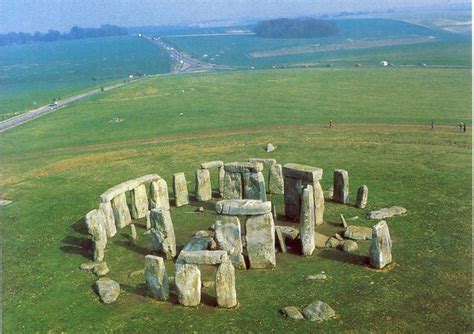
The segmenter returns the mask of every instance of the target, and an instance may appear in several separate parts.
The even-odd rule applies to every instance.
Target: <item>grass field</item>
[[[99,86],[116,81],[121,81],[136,73],[154,74],[169,72],[170,64],[168,57],[160,50],[148,42],[132,36],[125,36],[45,43],[40,43],[0,47],[0,84],[2,88],[0,92],[0,118],[11,117],[16,113],[35,108],[34,101],[37,107],[49,103],[55,98],[70,96],[80,91]]]
[[[12,204],[2,207],[3,291],[3,328],[5,333],[56,332],[86,333],[93,332],[299,332],[374,331],[461,332],[472,331],[471,316],[471,133],[460,133],[454,126],[462,120],[471,128],[471,74],[469,70],[441,69],[301,69],[183,75],[149,79],[94,97],[1,134],[2,176],[0,182],[4,198],[13,200]],[[393,205],[406,206],[409,215],[388,220],[393,241],[394,268],[390,271],[378,272],[367,267],[368,242],[359,242],[359,250],[351,254],[334,249],[317,250],[312,257],[305,258],[293,252],[277,255],[277,269],[237,271],[237,292],[240,305],[235,311],[215,308],[214,291],[203,290],[203,304],[196,308],[183,308],[172,302],[158,302],[147,297],[143,277],[127,277],[130,272],[143,268],[144,256],[150,252],[151,241],[141,234],[144,222],[139,221],[139,242],[134,246],[128,243],[129,229],[122,230],[109,242],[106,259],[111,271],[107,276],[121,283],[122,291],[117,303],[102,305],[91,288],[96,279],[91,273],[79,271],[79,265],[91,259],[90,243],[83,227],[83,215],[98,205],[97,196],[110,186],[149,173],[159,173],[171,187],[172,173],[182,171],[187,174],[189,191],[194,189],[194,172],[199,162],[217,159],[228,162],[263,156],[277,159],[280,163],[297,162],[324,168],[323,189],[331,185],[333,168],[343,168],[349,170],[352,198],[359,185],[365,183],[369,188],[369,207],[363,210],[327,202],[324,225],[317,229],[327,235],[342,230],[338,225],[339,214],[361,217],[354,224],[371,227],[374,223],[365,219],[365,211]],[[195,204],[171,210],[179,247],[183,246],[194,232],[213,225],[213,203],[205,203],[205,214],[193,213]],[[322,323],[289,320],[279,314],[280,308],[289,305],[304,306],[317,299],[327,302],[335,309],[338,318]],[[282,196],[270,196],[277,206],[279,224],[285,224]],[[323,271],[330,277],[326,282],[307,281],[305,277]],[[263,153],[263,147],[269,141],[278,147],[272,154]],[[215,269],[203,268],[204,280],[212,279]],[[167,262],[168,274],[174,275],[173,263]],[[108,123],[112,117],[123,118],[122,123]],[[329,118],[335,121],[335,129],[326,127]],[[436,121],[437,129],[430,130],[430,121]]]

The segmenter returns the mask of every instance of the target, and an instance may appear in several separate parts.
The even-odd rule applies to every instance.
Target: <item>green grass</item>
[[[3,286],[3,328],[6,333],[31,332],[209,332],[304,332],[375,331],[472,332],[470,291],[471,275],[471,134],[458,132],[454,125],[461,120],[471,124],[471,79],[469,70],[427,69],[363,69],[344,69],[265,71],[186,75],[157,78],[133,84],[80,103],[1,134],[2,190],[5,198],[14,200],[12,204],[2,208]],[[117,302],[110,305],[102,305],[91,288],[96,279],[92,274],[78,270],[80,265],[93,256],[82,222],[83,215],[98,205],[97,196],[109,187],[122,181],[149,173],[159,173],[171,187],[172,173],[185,171],[191,193],[194,188],[194,172],[199,162],[217,159],[227,162],[262,156],[276,158],[280,163],[297,162],[324,168],[323,189],[331,186],[332,169],[343,168],[349,170],[352,198],[361,183],[369,186],[369,207],[363,210],[327,202],[322,233],[331,234],[339,231],[338,214],[361,217],[354,224],[370,227],[375,223],[364,219],[366,211],[394,205],[407,207],[408,216],[388,219],[393,242],[394,269],[379,273],[366,267],[369,242],[360,242],[358,252],[347,254],[335,249],[316,251],[312,257],[305,258],[295,253],[277,254],[277,269],[237,271],[237,290],[240,306],[235,311],[215,308],[214,292],[204,289],[203,305],[196,308],[184,308],[172,303],[157,302],[147,297],[143,277],[127,277],[130,272],[143,268],[144,255],[150,253],[150,239],[141,235],[143,222],[139,222],[139,241],[136,247],[127,243],[128,229],[121,230],[108,246],[106,259],[111,271],[108,276],[120,283],[123,291]],[[205,203],[205,214],[193,213],[196,203],[171,211],[179,246],[183,245],[195,231],[209,227],[214,219],[212,203]],[[288,305],[304,306],[317,299],[325,301],[335,309],[338,318],[322,323],[288,320],[279,315],[279,309]],[[330,278],[325,282],[307,281],[304,277],[324,271]],[[279,214],[283,214],[283,196],[272,196]],[[273,142],[278,148],[271,154],[263,153],[266,142]],[[212,279],[215,269],[203,268],[204,280]],[[329,130],[326,125],[329,118],[335,119],[336,127]],[[439,125],[434,132],[428,128],[432,119]],[[122,123],[107,123],[113,117],[124,118]],[[168,274],[174,275],[173,263],[167,262]]]

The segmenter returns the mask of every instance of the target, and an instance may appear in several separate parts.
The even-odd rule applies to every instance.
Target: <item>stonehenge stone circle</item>
[[[179,173],[175,173],[173,176],[173,188],[175,200],[175,204],[177,208],[178,207],[189,204],[189,198],[185,174],[181,172]]]
[[[198,169],[196,172],[195,192],[197,201],[207,201],[212,199],[212,188],[211,184],[210,173],[208,169]]]
[[[196,306],[200,304],[201,298],[201,273],[197,265],[192,264],[188,264],[176,263],[175,282],[177,291],[179,303],[184,306]]]
[[[263,269],[268,268],[272,268],[276,266],[275,247],[275,230],[273,218],[271,213],[267,213],[263,215],[249,216],[246,221],[246,241],[247,251],[251,268]]]
[[[363,185],[358,188],[356,202],[356,207],[360,208],[362,209],[366,207],[368,198],[368,189],[366,185]]]
[[[242,197],[242,174],[240,173],[234,173],[226,172],[225,171],[224,180],[223,198],[228,199],[241,199]]]
[[[302,248],[303,255],[308,256],[312,255],[315,248],[315,242],[314,238],[315,228],[314,203],[314,191],[312,185],[308,185],[303,189],[303,193],[301,201],[300,228],[300,236]]]
[[[270,201],[263,202],[259,200],[222,200],[217,202],[215,207],[218,214],[234,216],[245,215],[261,215],[271,213],[272,206]]]
[[[215,235],[219,249],[227,251],[229,256],[230,260],[235,268],[240,269],[245,269],[246,265],[242,254],[243,250],[243,246],[241,236],[241,226],[238,217],[232,216],[218,216],[214,225]]]
[[[217,298],[217,306],[224,308],[234,308],[237,304],[237,295],[235,285],[235,270],[230,261],[227,260],[220,264],[217,270],[215,282],[215,286]]]
[[[112,303],[116,301],[120,294],[120,284],[108,278],[103,277],[96,281],[95,286],[98,293],[103,303],[108,304]]]
[[[212,242],[212,238],[211,237],[193,236],[189,242],[185,244],[184,249],[183,247],[182,252],[188,252],[199,251],[209,249]]]
[[[345,170],[339,169],[334,170],[333,185],[333,201],[338,203],[347,204],[349,203],[349,179],[348,172]]]
[[[157,180],[150,183],[150,201],[149,206],[150,210],[154,208],[161,208],[166,210],[170,210],[168,190],[167,184],[165,180],[161,178]]]
[[[303,311],[303,314],[306,319],[312,321],[320,321],[327,320],[333,317],[335,317],[335,311],[327,304],[321,301],[316,301],[307,306]]]
[[[105,217],[105,227],[107,235],[108,238],[112,238],[116,234],[117,230],[115,223],[114,215],[111,202],[109,200],[108,202],[102,203],[99,204],[99,210],[100,210],[104,213]]]
[[[131,216],[136,219],[144,218],[148,210],[148,202],[147,193],[146,189],[145,184],[139,184],[136,188],[132,189],[130,193],[131,197]]]
[[[223,199],[255,199],[266,200],[265,180],[262,173],[263,169],[263,164],[259,162],[232,162],[224,165],[225,174],[224,177],[224,186]]]
[[[87,214],[85,218],[85,222],[87,227],[88,233],[92,236],[94,248],[94,262],[100,262],[104,260],[104,256],[105,250],[107,243],[107,235],[105,227],[106,223],[106,218],[104,214],[101,210],[94,209]]]
[[[161,257],[150,255],[145,256],[145,267],[144,274],[148,290],[148,291],[153,297],[158,299],[164,301],[168,300],[169,296],[169,282],[168,277],[163,259]]]
[[[150,211],[150,215],[151,231],[153,246],[153,250],[158,251],[162,251],[165,255],[166,259],[171,259],[176,256],[176,245],[174,229],[171,218],[170,211],[159,208]]]
[[[212,161],[208,162],[205,162],[200,164],[200,168],[203,169],[209,169],[220,168],[224,166],[224,165],[223,161]]]
[[[392,244],[391,240],[388,226],[386,222],[382,220],[375,225],[372,230],[372,239],[370,247],[370,265],[375,268],[380,269],[384,267],[392,262],[392,257],[391,252]]]
[[[388,208],[384,208],[376,211],[372,211],[368,213],[367,217],[370,219],[374,219],[379,220],[392,217],[393,216],[398,215],[402,215],[406,214],[407,210],[406,209],[402,207],[394,206],[395,207]]]
[[[125,193],[122,192],[112,199],[112,203],[111,201],[114,217],[115,223],[118,228],[123,228],[129,225],[132,221],[132,219],[128,207]]]
[[[243,191],[243,198],[248,199],[254,199],[259,200],[266,201],[266,197],[265,180],[263,174],[260,172],[256,173],[243,173],[243,180],[244,184]]]
[[[275,230],[276,236],[278,240],[280,247],[280,248],[283,253],[287,253],[287,250],[285,241],[285,237],[284,237],[280,226],[275,226]]]
[[[225,177],[224,165],[223,161],[211,161],[209,162],[205,162],[200,164],[200,168],[203,169],[218,169],[218,180],[219,196],[223,198],[224,188],[224,175]]]
[[[344,233],[344,237],[355,240],[370,240],[372,237],[372,230],[371,228],[352,225],[351,225],[346,228],[346,229]]]
[[[222,250],[201,250],[197,251],[181,251],[178,260],[181,263],[201,265],[205,264],[209,265],[220,264],[228,260],[228,255],[226,251]]]
[[[282,165],[280,164],[274,164],[270,166],[269,173],[268,189],[270,194],[284,194],[284,185],[283,172]]]

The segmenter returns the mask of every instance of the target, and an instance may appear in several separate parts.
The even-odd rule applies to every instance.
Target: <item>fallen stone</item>
[[[164,262],[161,257],[150,255],[145,256],[145,268],[144,272],[145,280],[147,285],[148,291],[153,297],[158,299],[164,301],[168,300],[169,296],[169,282]]]
[[[246,267],[243,255],[242,256],[243,246],[241,236],[241,227],[240,222],[238,218],[234,216],[218,216],[214,225],[216,240],[217,240],[218,248],[227,252],[232,263],[235,268],[240,269],[245,269]]]
[[[223,161],[211,161],[209,162],[205,162],[200,164],[200,168],[203,169],[211,169],[223,167],[224,165]]]
[[[232,163],[227,163],[224,165],[224,169],[226,172],[233,173],[250,173],[248,172],[255,173],[262,172],[263,170],[263,164],[258,162],[230,162]]]
[[[215,287],[215,281],[202,281],[202,288],[209,289],[210,289]]]
[[[314,203],[314,191],[312,186],[308,185],[303,191],[301,203],[300,226],[300,237],[302,248],[303,255],[307,256],[311,256],[314,251],[315,247],[315,240],[314,236],[315,230]]]
[[[10,200],[0,199],[0,206],[5,206],[10,204],[13,202]]]
[[[131,216],[136,219],[144,218],[148,210],[149,205],[147,195],[145,184],[140,184],[135,188],[130,191],[131,201]]]
[[[347,238],[355,240],[370,240],[372,237],[372,229],[367,227],[363,227],[351,225],[347,227],[344,233],[344,237]]]
[[[93,270],[98,263],[94,262],[87,262],[89,263],[84,263],[80,265],[80,269],[82,270],[89,271]]]
[[[228,260],[228,255],[226,251],[222,250],[216,250],[212,251],[208,250],[202,250],[200,251],[194,251],[190,252],[182,251],[179,256],[178,261],[188,264],[194,264],[201,265],[205,264],[210,265],[220,264]]]
[[[208,169],[198,169],[196,172],[196,179],[195,188],[196,200],[201,202],[211,200],[212,198],[212,190],[210,177],[210,173]]]
[[[276,266],[275,247],[275,234],[273,218],[271,213],[266,213],[268,214],[256,216],[249,216],[246,221],[246,239],[247,251],[251,268],[260,268],[258,269],[272,268]]]
[[[334,177],[333,182],[334,186],[333,201],[337,203],[348,204],[349,202],[349,178],[347,170],[337,169],[334,172]]]
[[[260,215],[264,214],[271,213],[272,206],[270,201],[250,200],[223,200],[217,202],[215,207],[218,214],[235,216],[244,215]]]
[[[272,143],[268,143],[265,149],[266,152],[268,153],[273,152],[276,148]]]
[[[184,306],[196,306],[200,304],[201,296],[201,273],[197,265],[188,264],[184,264],[176,263],[175,281],[179,303]]]
[[[335,238],[340,241],[344,241],[343,237],[341,235],[337,233],[335,233]]]
[[[291,240],[295,240],[299,235],[300,233],[298,229],[293,227],[287,226],[278,226],[281,231],[282,235],[286,238]]]
[[[335,311],[327,304],[321,301],[316,301],[309,305],[303,310],[303,314],[306,319],[312,321],[323,321],[335,317]]]
[[[289,318],[299,320],[304,319],[303,315],[301,313],[297,307],[293,306],[288,306],[281,309],[281,313],[285,316]]]
[[[103,303],[108,304],[112,303],[116,301],[120,294],[120,284],[108,278],[103,277],[96,281],[95,285],[98,294]]]
[[[308,182],[313,182],[318,181],[322,178],[323,174],[323,169],[319,168],[300,164],[292,163],[288,163],[283,166],[283,173],[285,177],[290,177],[302,180]]]
[[[141,275],[144,275],[144,270],[137,270],[132,272],[127,276],[130,278]]]
[[[261,172],[255,173],[248,172],[250,173],[243,173],[243,198],[257,200],[266,201],[267,197],[266,196],[265,178]]]
[[[132,221],[129,209],[128,207],[125,193],[121,193],[112,199],[112,203],[111,201],[116,227],[121,229],[129,225]]]
[[[315,232],[314,235],[315,246],[318,248],[325,248],[327,247],[326,244],[329,239],[329,237],[325,235]]]
[[[242,173],[237,173],[225,172],[224,176],[223,187],[223,198],[228,200],[237,199],[241,199],[243,195],[242,180]]]
[[[372,230],[372,239],[370,249],[370,265],[375,268],[381,269],[392,262],[392,257],[391,252],[392,244],[391,240],[388,226],[385,221],[381,221],[375,225]]]
[[[348,219],[349,220],[351,221],[359,219],[359,216],[355,216]]]
[[[220,264],[217,270],[215,288],[216,288],[217,304],[219,307],[226,308],[234,308],[237,304],[237,296],[235,286],[235,270],[230,261],[227,260]]]
[[[110,272],[110,270],[107,265],[106,262],[100,262],[94,267],[93,272],[95,275],[100,277],[105,275]]]
[[[273,164],[270,166],[269,173],[269,193],[272,194],[284,194],[284,181],[282,169],[282,165],[280,164]]]
[[[280,246],[281,251],[284,253],[288,252],[287,251],[285,240],[285,238],[284,238],[280,228],[279,226],[275,226],[275,230],[278,242]]]
[[[343,215],[341,214],[340,213],[340,217],[341,225],[345,228],[349,227],[348,226],[348,225]]]
[[[182,251],[186,252],[199,251],[209,249],[210,247],[211,242],[212,238],[210,237],[198,237],[196,236],[191,238],[191,239],[188,243],[187,242],[182,250]]]
[[[165,255],[167,259],[171,259],[176,256],[176,245],[174,229],[171,218],[169,210],[165,210],[160,208],[150,210],[151,232],[152,236],[153,248],[156,251],[162,251]]]
[[[352,252],[358,249],[358,245],[355,241],[349,240],[347,240],[343,242],[342,246],[342,250],[346,252]]]
[[[379,210],[375,211],[372,211],[368,213],[368,218],[370,219],[379,220],[392,217],[398,215],[403,215],[407,213],[406,209],[402,207],[395,206],[393,207],[387,208],[383,208]]]
[[[356,205],[356,207],[361,208],[363,208],[362,209],[366,207],[368,198],[368,189],[366,185],[361,185],[363,186],[360,186],[357,192]]]
[[[326,247],[331,248],[336,248],[340,246],[341,245],[341,241],[333,237],[330,237],[326,243]]]
[[[149,206],[150,210],[156,208],[161,208],[166,210],[170,209],[169,201],[169,197],[167,184],[165,180],[160,178],[159,180],[153,181],[150,185],[150,201]]]
[[[307,277],[307,280],[326,280],[327,278],[327,276],[326,275],[321,273],[322,274],[311,275]]]
[[[99,203],[99,210],[101,210],[105,216],[105,227],[106,233],[108,238],[112,238],[115,235],[117,231],[114,216],[111,202],[107,202],[103,203]]]

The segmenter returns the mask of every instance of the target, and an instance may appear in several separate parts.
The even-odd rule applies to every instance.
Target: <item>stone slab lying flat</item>
[[[352,225],[347,227],[344,233],[344,237],[347,238],[355,240],[368,240],[372,239],[372,228],[357,226]]]
[[[283,166],[283,172],[284,176],[292,177],[303,180],[309,182],[319,181],[322,177],[323,173],[323,169],[315,167],[300,164],[292,163],[288,163]]]
[[[211,162],[206,162],[200,163],[200,168],[203,169],[208,169],[219,168],[224,166],[224,162],[222,161],[209,161]]]
[[[227,251],[221,250],[216,250],[212,251],[206,250],[199,251],[193,251],[189,252],[183,251],[180,253],[178,261],[182,263],[191,264],[199,264],[197,265],[206,264],[211,264],[209,265],[224,263],[228,258]]]
[[[263,164],[258,162],[230,162],[232,163],[227,163],[224,165],[224,169],[226,172],[235,173],[239,173],[252,172],[257,173],[263,171]]]
[[[368,216],[369,219],[375,219],[379,220],[392,217],[392,216],[399,215],[403,215],[407,213],[406,209],[402,207],[395,206],[393,207],[387,208],[383,208],[379,210],[369,212],[367,216]]]
[[[242,200],[223,200],[216,203],[216,210],[217,214],[238,216],[241,215],[261,215],[266,214],[271,212],[271,201],[265,201],[265,202],[258,200]]]

